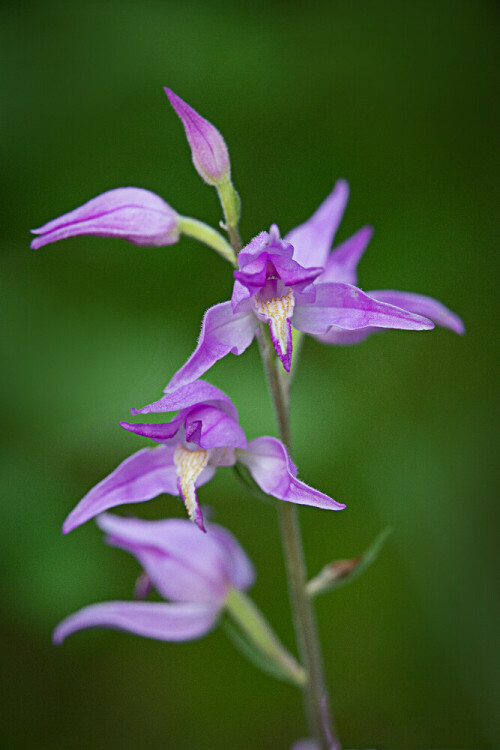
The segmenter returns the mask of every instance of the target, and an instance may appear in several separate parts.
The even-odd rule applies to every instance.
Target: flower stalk
[[[239,196],[229,178],[216,184],[217,191],[224,215],[224,227],[227,232],[236,255],[242,247],[241,239],[238,228],[241,212],[241,204]],[[233,260],[233,265],[237,265]]]
[[[231,246],[222,235],[210,226],[199,220],[188,217],[181,216],[179,226],[181,233],[186,236],[193,238],[205,244],[217,252],[226,260],[233,265],[236,265],[236,256]]]

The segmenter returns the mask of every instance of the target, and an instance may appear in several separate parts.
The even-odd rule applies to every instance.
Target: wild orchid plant
[[[311,738],[294,744],[295,750],[341,750],[340,742],[332,719],[312,604],[313,596],[351,579],[374,559],[384,541],[382,535],[362,557],[330,563],[308,583],[296,504],[341,511],[345,506],[299,480],[292,458],[289,414],[290,388],[304,333],[328,344],[353,344],[382,329],[429,330],[437,324],[460,334],[465,330],[461,320],[438,301],[422,295],[388,290],[364,292],[357,286],[357,265],[370,240],[372,229],[366,226],[332,250],[331,246],[348,200],[348,185],[341,179],[311,218],[282,237],[276,224],[256,236],[243,248],[239,233],[240,201],[231,180],[229,154],[224,140],[218,130],[166,87],[167,97],[183,124],[196,169],[204,181],[218,190],[228,241],[219,231],[195,219],[180,215],[158,196],[142,188],[118,188],[107,192],[34,231],[33,249],[75,235],[117,236],[137,245],[156,246],[175,244],[183,235],[192,236],[217,252],[233,266],[234,285],[231,300],[213,305],[205,314],[197,346],[187,362],[173,375],[160,400],[131,412],[134,416],[177,412],[173,418],[160,424],[121,422],[122,427],[157,443],[133,454],[84,496],[62,525],[65,534],[95,516],[109,543],[134,555],[144,571],[136,588],[136,601],[93,604],[66,618],[54,631],[55,644],[77,630],[92,627],[111,627],[166,641],[181,641],[201,637],[221,619],[237,645],[265,671],[295,684],[303,691]],[[211,479],[218,467],[232,467],[252,495],[270,496],[285,502],[277,504],[300,662],[288,652],[246,593],[255,578],[253,566],[235,538],[221,526],[204,522],[196,490]],[[219,388],[199,378],[228,353],[241,355],[256,337],[273,399],[280,438],[263,436],[247,441],[234,404]],[[163,493],[181,497],[191,521],[175,519],[151,522],[104,513],[113,507],[148,500]],[[167,602],[145,601],[153,586]]]

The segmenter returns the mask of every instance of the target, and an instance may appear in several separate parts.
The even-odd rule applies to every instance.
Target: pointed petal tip
[[[287,373],[289,373],[291,369],[291,355],[290,357],[286,357],[280,358],[282,363],[283,367]]]
[[[197,519],[194,520],[195,525],[204,533],[207,533],[206,526],[205,528],[202,516],[201,518]]]
[[[181,103],[182,101],[170,88],[165,86],[163,89],[169,100],[169,101],[174,108],[175,110],[175,105],[180,99]]]
[[[62,535],[66,535],[74,529],[74,527],[72,524],[68,523],[68,519],[63,523],[62,528]]]
[[[35,250],[39,249],[41,247],[46,244],[48,244],[48,242],[45,238],[41,237],[37,237],[33,239],[32,240],[30,244],[30,249]],[[29,230],[33,232],[35,231],[33,230]]]
[[[341,178],[337,179],[334,186],[334,190],[345,191],[348,195],[350,190],[349,184],[345,178]]]
[[[59,627],[56,627],[52,635],[52,644],[56,646],[58,646],[62,644],[65,639],[65,635],[61,631]]]

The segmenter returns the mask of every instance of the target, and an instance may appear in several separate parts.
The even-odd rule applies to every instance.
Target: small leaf
[[[243,591],[232,589],[226,597],[225,607],[227,614],[231,617],[234,628],[231,632],[235,644],[239,646],[240,650],[261,668],[277,677],[291,682],[302,688],[306,681],[306,672],[293,656],[282,644],[266,619],[252,600]]]
[[[386,527],[376,538],[363,555],[353,558],[334,561],[326,566],[312,579],[307,583],[307,591],[311,597],[342,586],[353,581],[367,569],[378,557],[388,537],[392,532],[392,527]]]

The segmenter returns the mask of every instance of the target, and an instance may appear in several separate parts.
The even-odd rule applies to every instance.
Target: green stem
[[[310,730],[318,745],[318,750],[342,750],[340,745],[330,712],[329,703],[316,624],[312,604],[307,592],[307,576],[297,506],[291,503],[283,502],[278,505],[278,515],[288,579],[289,591],[299,652],[308,675],[308,680],[303,689],[304,699]],[[290,381],[280,377],[276,369],[276,362],[262,326],[257,334],[261,355],[267,376],[281,438],[287,448],[291,453],[291,436],[289,414],[289,391]]]
[[[241,238],[239,232],[238,227],[241,211],[241,205],[239,196],[230,179],[228,179],[215,185],[223,211],[225,224],[223,226],[227,232],[233,249],[237,255],[242,246]]]
[[[232,265],[236,265],[236,257],[232,247],[223,236],[210,226],[196,219],[180,216],[180,229],[182,234],[193,238],[205,244],[213,249],[221,255],[225,260],[229,261]]]

